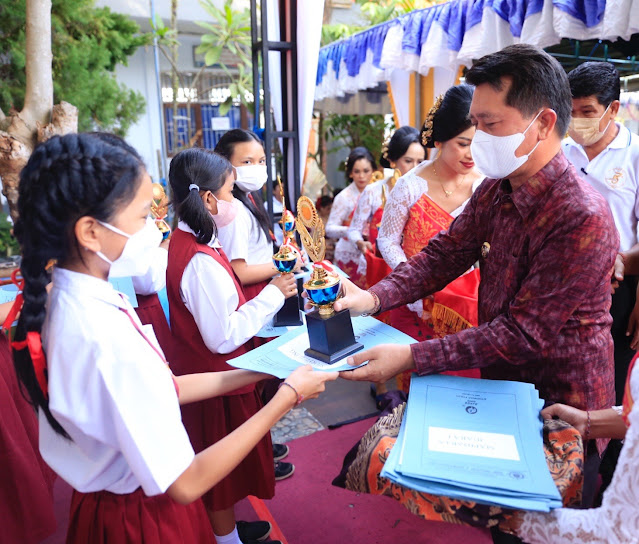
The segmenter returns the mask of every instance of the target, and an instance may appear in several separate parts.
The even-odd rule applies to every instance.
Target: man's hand
[[[615,260],[612,271],[611,276],[612,293],[614,293],[619,286],[619,283],[624,280],[625,268],[624,258],[621,253],[618,253]]]
[[[339,279],[342,283],[343,297],[335,301],[334,308],[336,312],[346,309],[350,310],[352,317],[367,313],[371,313],[375,308],[376,301],[370,293],[358,287],[348,279],[343,277]]]
[[[352,370],[340,372],[340,377],[348,380],[361,381],[369,381],[375,383],[383,383],[406,370],[414,369],[414,363],[412,355],[412,351],[409,345],[383,344],[355,354],[347,359],[348,364],[352,366],[357,366],[368,360],[370,362],[365,366]]]

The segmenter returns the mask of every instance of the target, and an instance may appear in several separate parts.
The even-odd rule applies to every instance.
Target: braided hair
[[[240,201],[249,210],[256,220],[264,233],[268,241],[271,241],[271,226],[269,217],[265,209],[261,191],[255,191],[251,193],[252,199],[239,186],[235,185],[233,189],[233,196]],[[214,151],[228,160],[231,161],[236,144],[254,141],[263,146],[263,144],[259,137],[253,132],[245,129],[231,129],[223,135],[215,146]],[[259,240],[259,230],[257,234]]]
[[[176,201],[176,209],[179,219],[185,222],[194,232],[199,244],[208,244],[217,234],[217,227],[213,218],[205,206],[200,196],[200,191],[209,191],[215,193],[224,186],[227,178],[232,172],[232,167],[227,159],[216,153],[197,148],[190,148],[179,152],[172,159],[169,171],[169,181],[173,196]],[[199,186],[199,190],[190,187],[193,185]]]
[[[82,252],[74,233],[75,224],[81,217],[90,216],[100,221],[109,222],[114,214],[133,199],[141,182],[144,168],[134,156],[87,134],[71,134],[63,136],[55,136],[36,147],[20,176],[18,206],[19,218],[15,226],[15,233],[22,250],[21,274],[24,280],[23,296],[24,302],[17,325],[14,342],[25,341],[28,332],[41,333],[46,314],[47,286],[50,281],[47,266],[52,260],[63,266],[76,256],[82,259]],[[14,350],[13,355],[16,374],[26,390],[32,405],[42,410],[55,432],[69,439],[66,432],[49,411],[48,398],[39,386],[29,349]]]

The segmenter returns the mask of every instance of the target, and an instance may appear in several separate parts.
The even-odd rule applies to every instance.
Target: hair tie
[[[189,191],[194,190],[200,191],[200,187],[196,184],[190,184],[189,187]]]

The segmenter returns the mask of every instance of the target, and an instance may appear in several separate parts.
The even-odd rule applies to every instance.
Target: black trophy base
[[[275,327],[298,326],[303,324],[300,313],[300,309],[298,297],[296,295],[295,297],[291,297],[285,300],[283,307],[278,311],[274,318],[273,324]]]
[[[350,314],[348,310],[334,313],[329,316],[323,316],[316,310],[306,315],[306,319],[309,337],[310,348],[305,351],[305,355],[329,364],[333,363],[364,348],[363,345],[355,340]]]

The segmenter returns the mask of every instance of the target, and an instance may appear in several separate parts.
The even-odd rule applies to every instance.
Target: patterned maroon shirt
[[[513,380],[534,383],[546,401],[561,402],[583,409],[599,409],[611,407],[615,402],[613,348],[610,332],[611,271],[619,244],[619,239],[608,205],[598,193],[580,179],[563,153],[559,152],[546,166],[514,192],[507,180],[486,179],[476,191],[467,206],[450,228],[431,239],[427,247],[371,289],[380,297],[382,312],[417,300],[440,290],[479,260],[481,271],[479,294],[479,326],[446,337],[413,344],[412,351],[418,373],[425,374],[479,367],[484,378]]]

